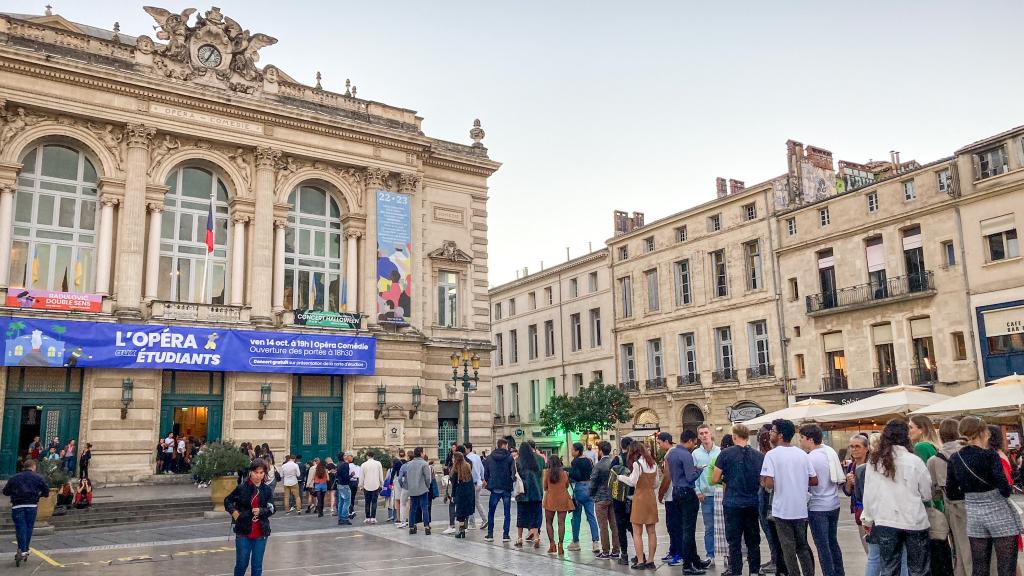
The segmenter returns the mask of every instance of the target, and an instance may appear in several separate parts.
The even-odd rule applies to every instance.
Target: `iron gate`
[[[439,424],[438,431],[438,454],[439,462],[446,462],[451,443],[457,442],[457,425],[448,420],[444,420]]]

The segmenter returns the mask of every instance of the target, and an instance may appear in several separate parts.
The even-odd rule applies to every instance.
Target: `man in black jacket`
[[[488,510],[486,542],[493,541],[494,518],[497,505],[499,501],[503,502],[504,517],[502,542],[510,542],[510,510],[515,472],[515,466],[514,461],[507,447],[509,443],[504,439],[498,439],[497,447],[489,456],[484,464],[484,481],[483,486],[490,491]]]
[[[350,486],[351,471],[348,462],[343,453],[339,453],[336,473],[337,511],[338,525],[352,525],[349,516],[353,493]]]
[[[10,497],[12,518],[15,527],[18,550],[16,557],[16,565],[28,560],[30,542],[35,522],[39,499],[49,496],[49,487],[45,479],[35,472],[37,464],[36,460],[26,460],[23,465],[23,471],[10,478],[2,491],[3,495]]]

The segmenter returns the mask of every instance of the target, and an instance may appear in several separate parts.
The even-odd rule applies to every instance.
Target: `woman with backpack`
[[[273,492],[264,482],[268,469],[266,462],[261,459],[255,459],[249,467],[248,479],[239,485],[224,500],[225,510],[231,515],[235,536],[235,545],[236,555],[234,571],[235,576],[243,576],[250,564],[254,575],[262,574],[263,558],[268,538],[271,532],[269,517],[274,514]]]
[[[523,547],[523,533],[524,529],[528,531],[527,539],[532,539],[534,548],[539,548],[540,544],[539,532],[542,522],[542,512],[543,490],[541,479],[541,472],[537,457],[532,446],[527,442],[521,446],[516,464],[516,472],[522,480],[524,491],[516,497],[517,515],[517,538],[516,547]]]

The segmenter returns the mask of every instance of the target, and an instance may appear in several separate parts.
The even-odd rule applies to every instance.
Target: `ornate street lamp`
[[[378,385],[377,392],[377,407],[375,411],[375,419],[380,417],[383,412],[386,401],[386,388],[382,383]]]
[[[271,383],[266,382],[261,385],[260,403],[261,407],[258,413],[258,417],[261,421],[263,419],[271,402]]]
[[[417,413],[420,406],[422,402],[422,389],[417,383],[412,389],[412,409],[410,410],[409,417],[411,418]]]
[[[122,383],[122,395],[121,399],[122,407],[120,416],[122,420],[126,419],[129,406],[133,403],[133,390],[134,386],[132,378],[125,378]]]
[[[469,426],[469,393],[477,389],[479,379],[478,372],[480,361],[479,356],[472,352],[466,347],[460,353],[453,353],[450,358],[453,371],[452,381],[463,386],[464,395],[463,404],[463,441],[468,442],[470,437]],[[460,365],[462,369],[462,375],[458,374]],[[471,367],[473,371],[471,377],[469,373]]]

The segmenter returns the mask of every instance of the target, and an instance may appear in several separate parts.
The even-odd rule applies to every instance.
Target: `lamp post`
[[[260,405],[261,407],[258,413],[258,419],[262,420],[264,417],[271,402],[271,394],[272,390],[270,382],[265,382],[261,387]]]
[[[453,353],[450,358],[453,371],[452,381],[459,385],[460,381],[464,390],[463,409],[463,441],[468,443],[470,434],[469,429],[469,394],[471,390],[476,390],[479,379],[478,372],[480,361],[479,355],[470,352],[469,348],[465,348],[459,353]],[[463,367],[461,377],[459,374],[459,366]],[[468,373],[471,367],[473,371],[472,376]]]
[[[126,419],[129,406],[133,404],[133,390],[134,386],[132,378],[125,378],[122,383],[122,395],[121,399],[122,407],[120,416],[122,420]]]

